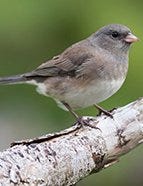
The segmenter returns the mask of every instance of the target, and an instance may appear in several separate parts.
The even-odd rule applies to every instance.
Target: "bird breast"
[[[105,100],[111,96],[119,90],[122,85],[124,81],[124,79],[117,79],[119,80],[114,80],[108,81],[106,80],[95,82],[95,85],[94,82],[93,82],[85,88],[81,88],[70,91],[72,92],[67,92],[64,96],[63,100],[66,102],[74,109],[84,108],[90,106],[94,104],[96,104]],[[64,109],[66,108],[62,106],[64,105],[58,105],[61,107]],[[59,101],[58,102],[59,104]]]
[[[70,79],[67,85],[67,82],[65,87],[64,82],[60,83],[57,83],[57,85],[54,85],[54,83],[51,84],[49,83],[45,85],[43,84],[39,84],[38,87],[38,92],[47,96],[49,96],[55,99],[58,104],[58,106],[65,110],[67,109],[60,103],[63,101],[69,104],[71,108],[75,110],[77,109],[84,108],[103,101],[105,100],[117,92],[122,85],[125,79],[126,78],[119,78],[121,79],[103,80],[94,80],[88,84],[84,85],[76,85],[76,86],[72,84],[74,82],[70,82]],[[49,92],[48,90],[49,88]]]

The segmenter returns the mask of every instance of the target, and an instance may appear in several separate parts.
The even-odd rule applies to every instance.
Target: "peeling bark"
[[[84,117],[84,119],[88,119],[90,125],[96,126],[96,128],[85,126],[78,128],[75,126],[60,132],[52,134],[49,134],[33,140],[28,140],[25,142],[16,142],[13,147],[7,149],[0,153],[0,185],[4,186],[7,185],[12,186],[16,185],[33,186],[37,185],[40,186],[57,186],[66,185],[68,186],[73,185],[85,177],[93,173],[95,173],[117,162],[120,156],[126,153],[143,142],[143,98],[142,98],[124,107],[112,111],[113,119],[104,115],[96,117]]]

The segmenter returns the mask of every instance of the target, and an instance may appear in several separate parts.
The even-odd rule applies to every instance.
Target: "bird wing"
[[[89,51],[88,47],[84,46],[83,46],[80,44],[76,44],[67,49],[61,54],[58,56],[53,57],[52,59],[46,62],[41,65],[35,70],[31,72],[26,74],[26,77],[36,77],[34,78],[41,77],[54,77],[59,75],[62,76],[75,76],[78,69],[82,64],[89,60],[92,56],[91,52]]]

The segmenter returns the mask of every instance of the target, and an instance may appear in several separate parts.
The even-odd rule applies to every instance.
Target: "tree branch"
[[[34,144],[31,140],[27,140],[27,143],[21,143],[14,144],[14,146],[0,153],[0,184],[4,186],[7,185],[11,186],[16,185],[39,185],[43,186],[46,185],[50,186],[73,185],[86,176],[99,171],[104,168],[105,168],[118,161],[118,158],[143,142],[143,98],[142,98],[124,107],[112,111],[113,119],[104,115],[93,118],[94,117],[83,117],[89,120],[90,125],[96,126],[96,129],[88,126],[84,126],[78,129],[74,126],[58,133],[46,135],[36,139],[34,139]]]

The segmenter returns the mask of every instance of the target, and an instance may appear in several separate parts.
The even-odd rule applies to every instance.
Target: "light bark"
[[[27,143],[18,143],[11,147],[0,153],[0,185],[5,186],[6,185],[12,186],[16,185],[33,186],[37,185],[40,186],[57,186],[66,185],[68,186],[73,185],[85,177],[93,173],[95,173],[105,168],[118,161],[120,156],[128,152],[143,142],[143,98],[141,98],[136,101],[125,106],[112,111],[113,119],[107,116],[103,115],[96,117],[83,117],[92,125],[97,127],[90,127],[85,125],[78,129],[74,126],[58,133],[46,135],[36,139],[33,144],[31,140],[27,140]],[[48,136],[48,140],[44,138]]]

